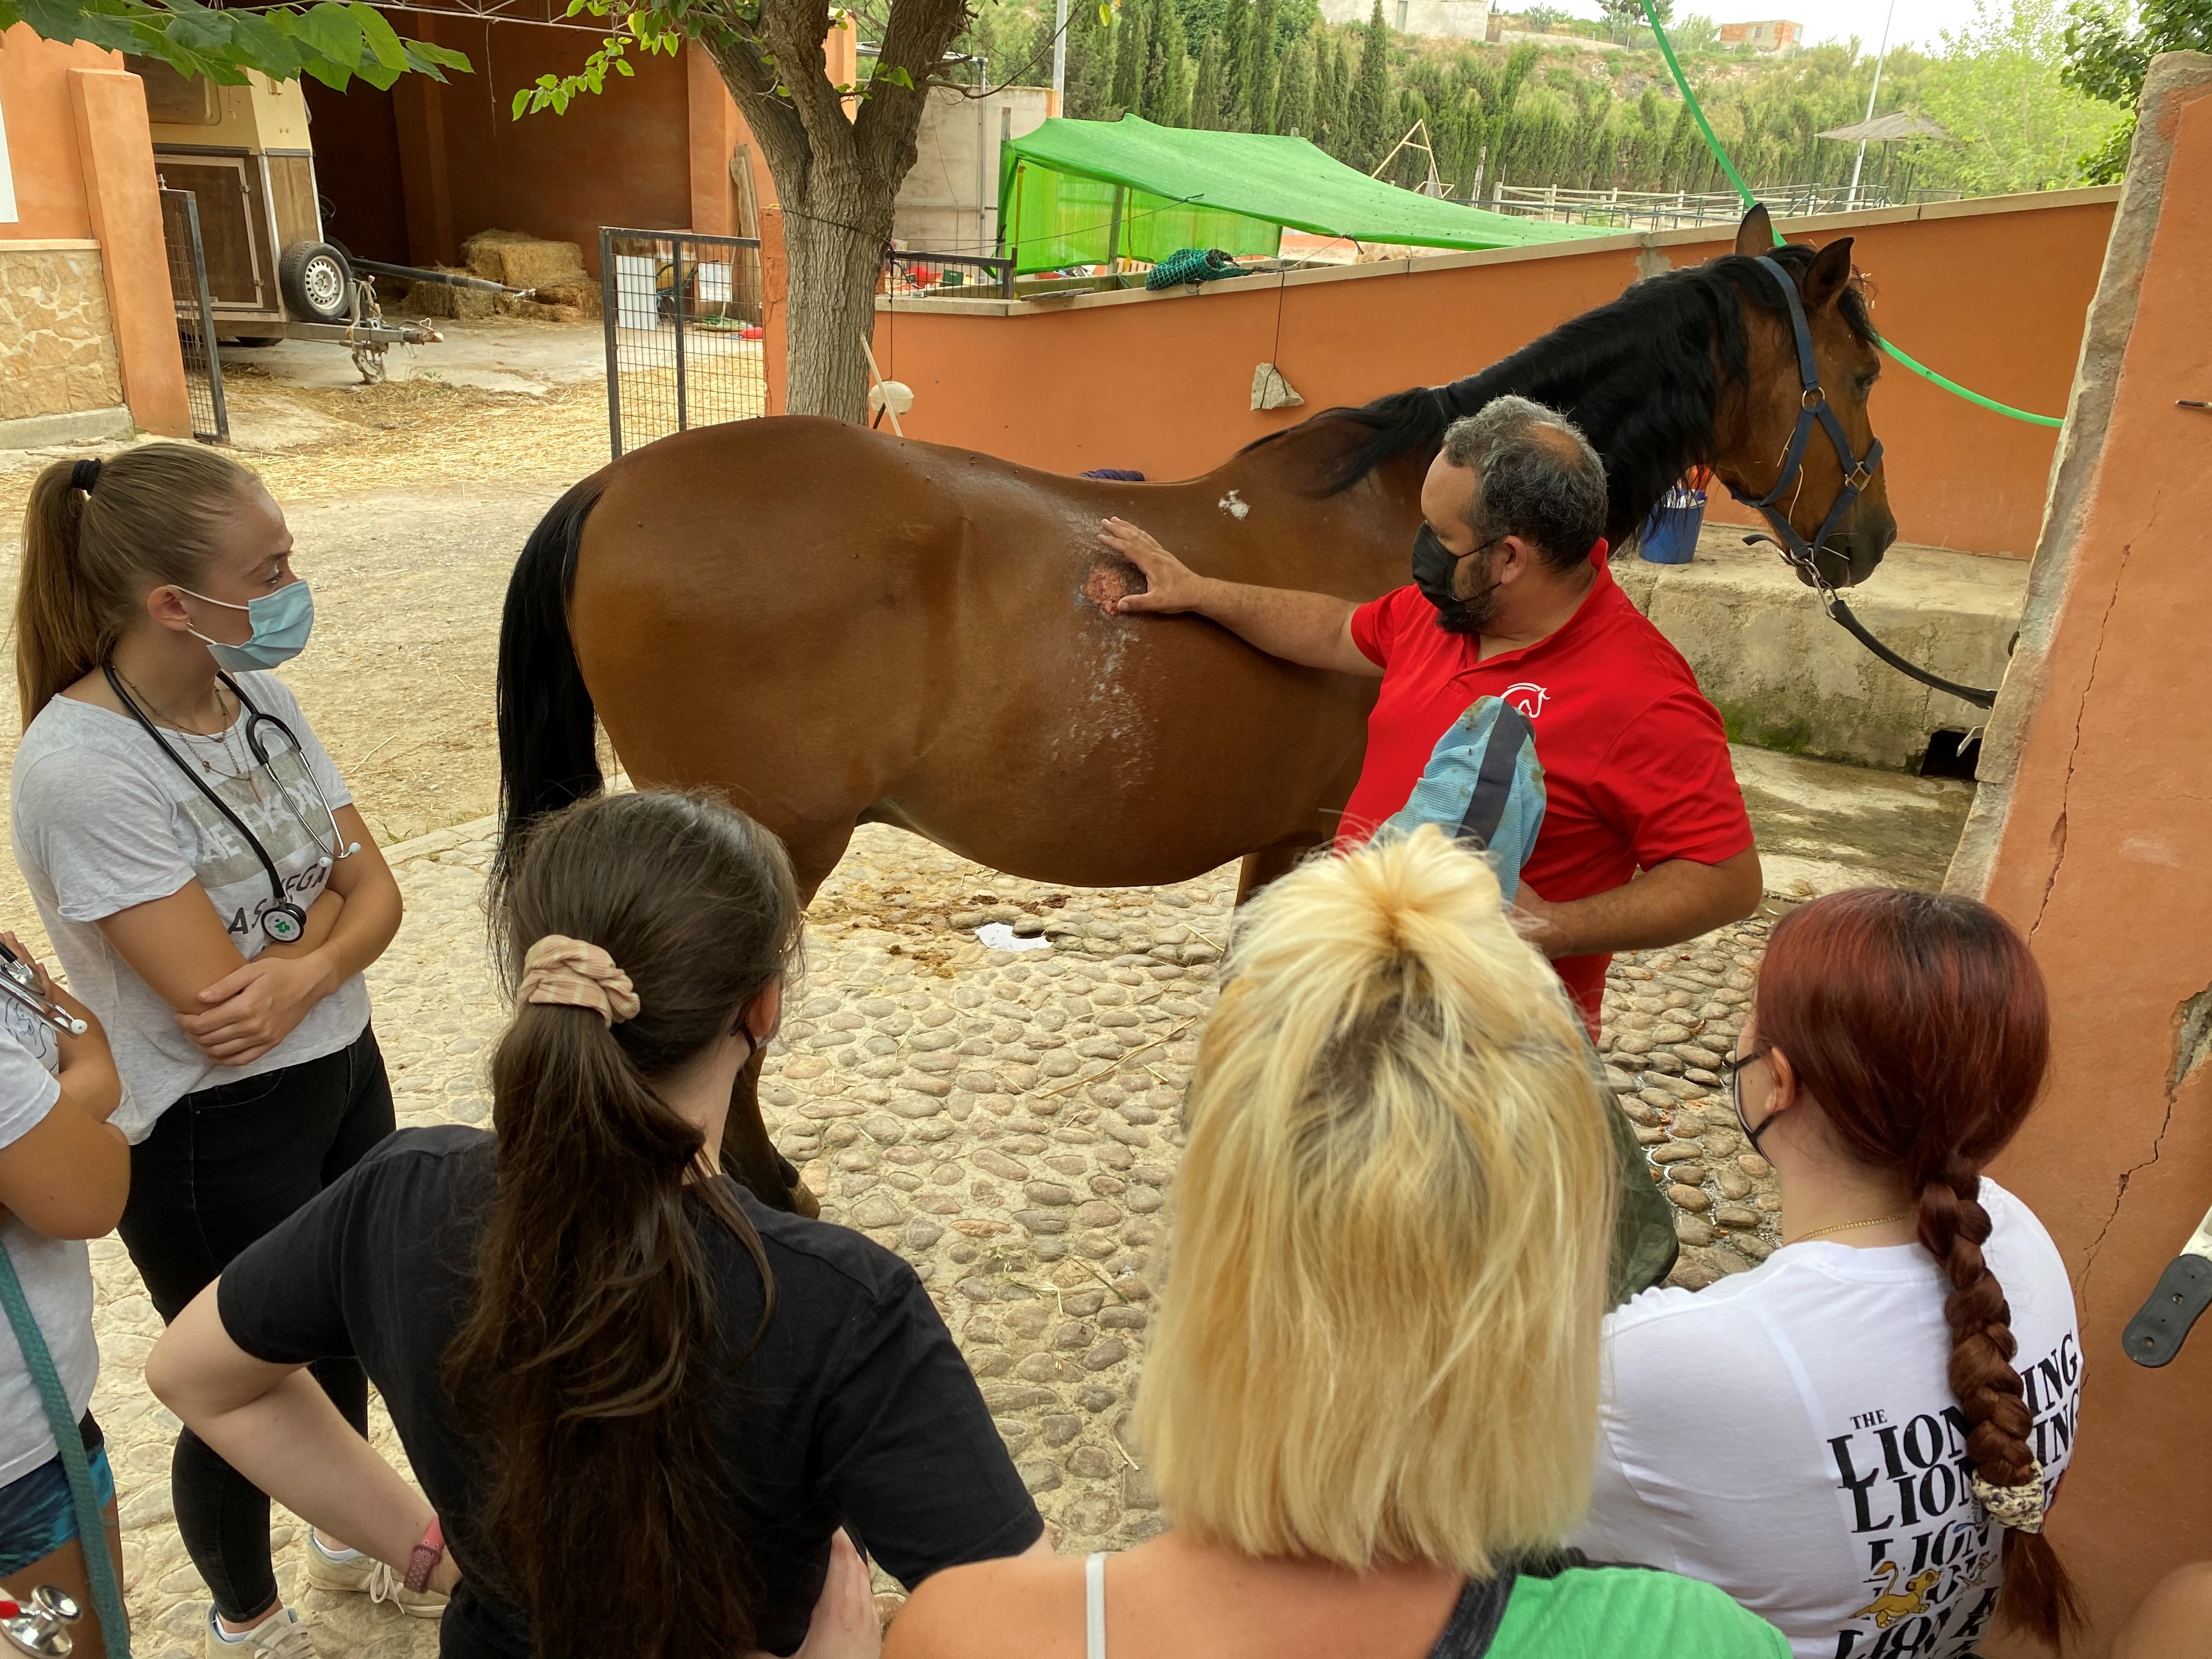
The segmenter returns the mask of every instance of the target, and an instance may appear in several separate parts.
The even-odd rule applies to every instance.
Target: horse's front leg
[[[757,1198],[770,1206],[810,1218],[819,1215],[819,1201],[802,1182],[798,1170],[775,1150],[768,1133],[759,1105],[759,1082],[765,1049],[757,1047],[733,1083],[720,1148],[722,1170],[750,1189]]]

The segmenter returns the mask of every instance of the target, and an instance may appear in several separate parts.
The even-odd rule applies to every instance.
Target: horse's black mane
[[[1662,495],[1692,465],[1706,464],[1723,380],[1740,383],[1748,373],[1748,346],[1739,301],[1747,300],[1779,315],[1785,307],[1771,279],[1748,256],[1730,255],[1637,283],[1618,300],[1574,319],[1483,372],[1438,387],[1420,387],[1388,395],[1361,407],[1334,408],[1247,447],[1273,442],[1318,422],[1364,426],[1371,434],[1342,457],[1321,486],[1322,495],[1340,494],[1395,455],[1440,443],[1445,426],[1501,395],[1519,394],[1558,410],[1581,427],[1606,463],[1609,498],[1607,537],[1617,547],[1641,524]],[[1847,284],[1838,301],[1843,317],[1859,338],[1872,344],[1878,337],[1860,294]],[[1801,283],[1816,250],[1802,244],[1777,246],[1770,255]]]

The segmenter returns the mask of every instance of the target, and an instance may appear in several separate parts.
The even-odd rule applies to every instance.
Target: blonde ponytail
[[[164,584],[196,585],[215,547],[216,528],[246,491],[259,487],[255,476],[234,461],[202,446],[157,442],[94,463],[57,461],[42,470],[34,481],[26,515],[13,632],[21,718],[26,728],[51,698],[92,671],[112,647],[147,587]]]
[[[1168,1281],[1139,1396],[1139,1421],[1164,1504],[1176,1526],[1248,1554],[1307,1556],[1360,1571],[1380,1561],[1434,1560],[1481,1577],[1502,1557],[1559,1542],[1585,1507],[1598,1395],[1600,1322],[1620,1173],[1581,1026],[1547,962],[1514,931],[1488,864],[1428,828],[1346,856],[1312,861],[1267,889],[1245,911],[1192,1086]]]

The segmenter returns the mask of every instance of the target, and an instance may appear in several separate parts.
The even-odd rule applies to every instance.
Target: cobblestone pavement
[[[1164,1524],[1127,1427],[1163,1222],[1182,1137],[1178,1115],[1229,923],[1235,866],[1173,888],[1069,890],[994,874],[888,827],[866,827],[810,912],[807,970],[768,1063],[763,1097],[776,1139],[823,1199],[823,1216],[859,1228],[914,1262],[966,1352],[1018,1469],[1068,1552],[1133,1544]],[[1732,1045],[1768,922],[1755,919],[1677,950],[1617,962],[1606,996],[1610,1079],[1675,1204],[1685,1247],[1675,1282],[1694,1287],[1748,1267],[1775,1249],[1777,1196],[1768,1168],[1743,1145],[1714,1067]],[[481,896],[493,824],[485,818],[391,849],[409,908],[404,931],[368,981],[402,1126],[489,1118],[483,1060],[503,1018],[487,970]],[[142,1364],[160,1324],[118,1241],[93,1245],[103,1373],[94,1402],[117,1471],[137,1651],[166,1659],[197,1653],[207,1594],[175,1531],[167,1480],[175,1420],[144,1392]],[[301,1583],[304,1529],[279,1511],[274,1528],[280,1583],[313,1627],[323,1653],[381,1659],[435,1654],[435,1625]],[[1018,952],[986,948],[971,930],[995,920],[1052,946]],[[386,1456],[404,1466],[380,1403],[374,1434]]]

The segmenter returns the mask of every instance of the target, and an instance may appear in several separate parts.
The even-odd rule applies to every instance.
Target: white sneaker
[[[329,1549],[310,1528],[305,1574],[310,1586],[331,1592],[367,1594],[373,1602],[390,1601],[409,1616],[434,1620],[441,1615],[449,1599],[442,1593],[407,1589],[403,1576],[386,1564],[356,1550],[336,1552]]]
[[[288,1606],[246,1632],[233,1634],[222,1631],[213,1605],[209,1606],[203,1650],[206,1659],[320,1659],[316,1646],[295,1613]]]

